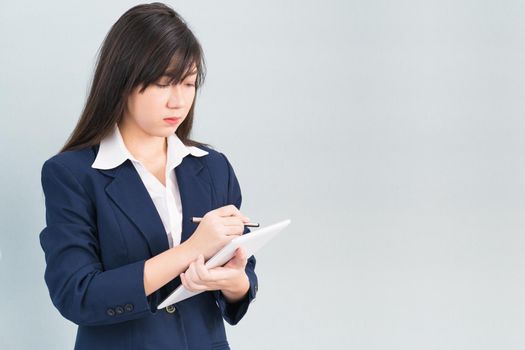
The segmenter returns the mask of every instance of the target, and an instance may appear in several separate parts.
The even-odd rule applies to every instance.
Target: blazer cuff
[[[231,325],[235,325],[243,318],[247,311],[251,302],[255,300],[258,289],[258,285],[257,278],[249,273],[247,273],[250,282],[250,286],[244,298],[234,303],[231,303],[226,300],[223,294],[220,290],[213,291],[218,306],[225,321]]]
[[[99,313],[98,321],[93,323],[97,325],[104,324],[118,323],[143,317],[153,314],[157,312],[157,292],[146,297],[143,279],[144,273],[145,260],[141,260],[130,264],[122,266],[114,270],[109,270],[104,272],[104,280],[112,285],[100,286],[99,292],[106,292],[100,295]]]

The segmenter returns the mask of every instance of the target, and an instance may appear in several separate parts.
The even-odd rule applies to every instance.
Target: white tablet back
[[[290,224],[291,220],[287,219],[254,231],[247,233],[232,240],[204,264],[209,269],[226,264],[234,255],[237,248],[242,246],[245,249],[247,257],[251,256],[268,242],[286,227]],[[183,300],[198,294],[202,292],[192,292],[185,289],[183,285],[181,285],[171,293],[157,308],[160,309]]]

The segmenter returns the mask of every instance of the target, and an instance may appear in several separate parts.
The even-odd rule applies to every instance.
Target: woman
[[[40,242],[46,257],[45,279],[53,303],[63,316],[78,325],[75,349],[229,349],[223,319],[232,325],[237,324],[246,312],[257,291],[254,256],[248,258],[242,248],[225,266],[207,270],[203,263],[230,240],[250,231],[243,225],[250,220],[240,212],[241,198],[240,187],[230,163],[223,154],[188,138],[192,127],[196,93],[204,78],[204,61],[200,44],[177,13],[161,3],[132,7],[113,25],[102,46],[89,96],[77,126],[61,151],[45,162],[42,168],[42,185],[45,196],[47,226],[40,232]],[[161,310],[156,307],[181,283],[189,290],[204,292]],[[190,217],[204,217],[198,225]]]

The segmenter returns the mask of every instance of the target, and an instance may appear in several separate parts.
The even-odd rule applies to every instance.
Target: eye
[[[165,88],[171,85],[171,81],[169,81],[166,79],[160,79],[156,81],[155,84],[157,86],[160,88]]]
[[[174,83],[170,81],[170,82],[160,80],[156,83],[154,84],[158,87],[163,89],[168,87],[172,85]],[[195,83],[187,82],[189,83],[184,83],[185,86],[194,87],[196,86]],[[181,84],[183,83],[178,83]]]

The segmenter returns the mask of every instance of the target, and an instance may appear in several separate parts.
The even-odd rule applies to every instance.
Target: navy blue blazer
[[[254,255],[249,258],[245,269],[250,281],[249,292],[243,300],[233,304],[227,303],[220,291],[208,291],[175,304],[175,308],[157,310],[157,305],[182,282],[176,278],[157,291],[146,297],[143,279],[144,261],[170,248],[167,236],[160,217],[148,192],[130,160],[113,169],[102,170],[91,167],[98,151],[98,145],[80,150],[60,153],[47,160],[42,166],[41,177],[46,209],[46,226],[41,232],[39,238],[46,260],[45,279],[52,302],[63,316],[78,325],[75,349],[153,349],[229,349],[223,319],[233,326],[242,319],[256,295],[258,281],[254,270],[256,262]],[[188,239],[198,226],[190,221],[192,216],[202,216],[209,211],[231,203],[240,209],[241,193],[239,184],[231,165],[225,155],[207,147],[200,147],[210,153],[202,157],[196,157],[190,154],[174,169],[180,190],[183,211],[182,242]]]

